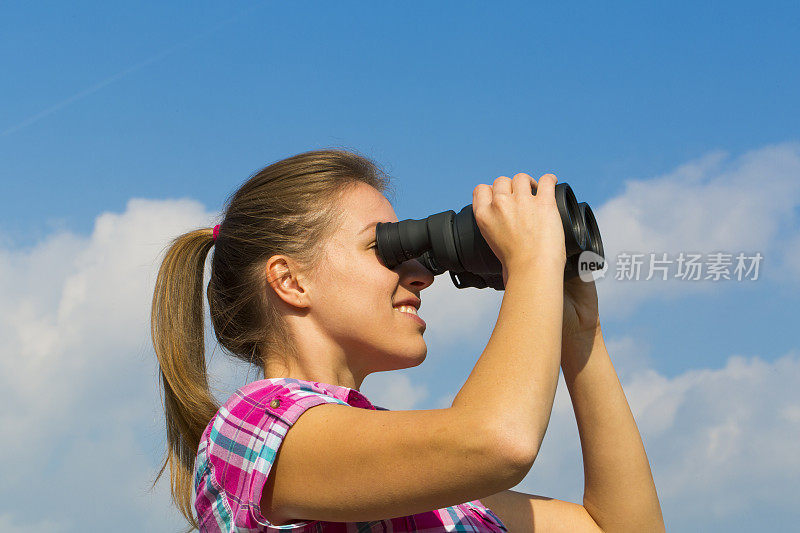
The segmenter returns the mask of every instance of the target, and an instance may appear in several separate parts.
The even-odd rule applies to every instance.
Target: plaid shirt
[[[418,532],[502,532],[507,530],[498,517],[478,500],[409,516],[369,522],[347,522],[303,521],[285,525],[273,525],[259,512],[262,491],[281,443],[288,430],[306,409],[325,403],[334,403],[372,410],[388,410],[374,405],[358,390],[323,383],[287,378],[271,378],[255,381],[237,390],[218,411],[203,433],[198,449],[194,472],[195,504],[201,532],[269,532],[292,531],[298,533],[324,532],[329,533]]]

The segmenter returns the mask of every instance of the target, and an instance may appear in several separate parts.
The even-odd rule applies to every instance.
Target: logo
[[[585,282],[593,281],[604,277],[606,272],[608,269],[608,264],[603,257],[589,250],[580,253],[578,260],[578,274],[581,280]]]

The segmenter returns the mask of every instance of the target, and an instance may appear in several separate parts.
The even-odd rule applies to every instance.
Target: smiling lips
[[[401,313],[406,315],[407,317],[416,322],[421,326],[426,327],[426,324],[422,318],[418,316],[416,308],[412,306],[404,305],[394,307],[394,309]]]
[[[418,315],[417,310],[412,306],[406,305],[402,305],[394,308],[395,309],[401,312],[412,314],[416,316]]]

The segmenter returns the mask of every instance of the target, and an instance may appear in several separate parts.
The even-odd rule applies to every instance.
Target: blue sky
[[[136,2],[45,2],[5,4],[0,22],[0,159],[4,194],[0,196],[3,359],[2,397],[12,406],[4,427],[26,427],[38,443],[5,453],[19,456],[19,471],[3,474],[44,497],[68,491],[82,465],[83,490],[99,502],[86,514],[102,525],[127,516],[131,529],[177,530],[180,524],[160,493],[142,496],[144,474],[96,467],[98,454],[116,465],[119,450],[138,456],[138,470],[155,469],[163,439],[147,313],[158,253],[170,238],[194,227],[212,226],[225,198],[253,172],[274,161],[305,150],[333,146],[352,148],[374,159],[394,177],[398,218],[417,218],[470,204],[474,186],[502,175],[554,173],[594,208],[608,251],[763,253],[760,279],[753,281],[618,282],[609,275],[598,282],[602,325],[652,462],[669,531],[748,531],[769,517],[772,531],[788,531],[800,516],[788,495],[800,490],[800,464],[788,445],[800,439],[800,356],[793,309],[800,296],[800,37],[800,8],[793,2],[651,3],[412,2]],[[376,403],[397,409],[441,407],[461,387],[492,330],[501,293],[452,289],[445,275],[437,279],[420,314],[428,320],[429,357],[420,367],[367,378],[363,390]],[[562,381],[542,456],[518,490],[580,501],[582,480],[577,434]],[[0,525],[35,531],[79,531],[72,504],[34,506],[26,496],[3,490]],[[229,389],[248,377],[220,360],[213,363]],[[478,311],[454,316],[445,302],[462,297]],[[116,421],[112,432],[96,422],[111,413]],[[64,416],[56,417],[49,401],[57,401]],[[135,503],[121,503],[116,486]],[[82,422],[64,422],[74,412]]]

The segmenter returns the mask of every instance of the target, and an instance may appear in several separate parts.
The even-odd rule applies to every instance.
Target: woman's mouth
[[[413,306],[401,305],[402,306],[393,307],[396,311],[413,320],[424,327],[426,327],[426,323],[418,316],[417,311]]]

